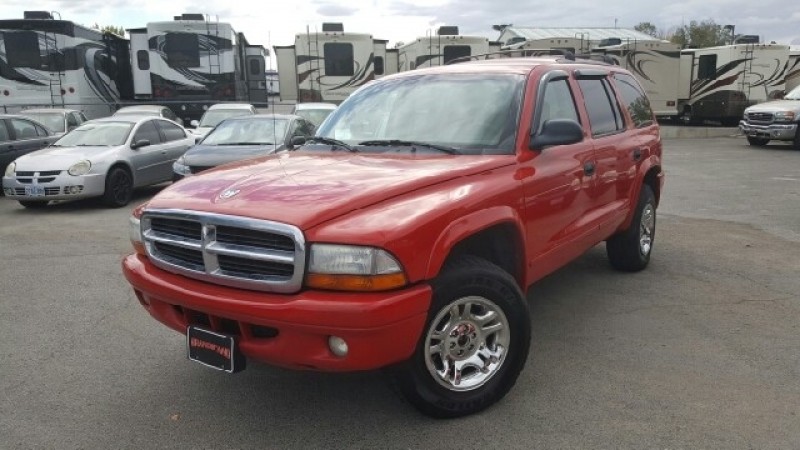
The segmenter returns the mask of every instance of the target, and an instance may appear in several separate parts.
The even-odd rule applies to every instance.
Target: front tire
[[[127,205],[131,200],[133,192],[133,181],[131,175],[124,169],[118,167],[113,169],[106,175],[105,190],[102,198],[103,202],[106,206],[117,208]]]
[[[643,185],[640,192],[638,204],[633,219],[629,228],[612,236],[606,243],[607,255],[612,266],[618,270],[630,272],[642,271],[648,265],[654,242],[656,227],[656,207],[655,196],[649,185]]]
[[[769,141],[769,139],[764,138],[760,138],[748,136],[747,139],[749,145],[753,146],[757,146],[761,147],[766,146]]]
[[[454,418],[479,412],[502,399],[515,383],[527,359],[530,343],[530,321],[528,307],[523,294],[512,276],[497,266],[483,259],[471,256],[462,256],[448,263],[439,277],[433,281],[433,299],[426,324],[413,357],[395,369],[393,376],[397,387],[406,400],[424,414],[437,418]]]

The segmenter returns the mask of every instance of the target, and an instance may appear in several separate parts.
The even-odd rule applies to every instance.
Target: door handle
[[[633,160],[638,162],[639,161],[641,160],[643,154],[643,150],[641,149],[634,149],[632,153]]]
[[[596,168],[594,162],[586,162],[583,167],[585,175],[588,176],[592,176],[594,173]]]

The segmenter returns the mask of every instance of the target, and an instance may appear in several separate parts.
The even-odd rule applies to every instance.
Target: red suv
[[[512,388],[528,357],[530,321],[525,295],[527,287],[604,240],[612,267],[633,272],[647,267],[655,238],[656,211],[663,182],[660,133],[644,91],[630,73],[616,66],[553,57],[488,60],[406,72],[376,80],[354,93],[326,120],[315,137],[278,154],[224,166],[173,185],[136,210],[130,222],[135,253],[124,259],[123,270],[142,305],[157,320],[187,336],[189,359],[229,372],[241,370],[248,359],[291,368],[327,371],[353,371],[389,368],[400,392],[419,410],[434,417],[454,417],[477,412],[498,401]]]

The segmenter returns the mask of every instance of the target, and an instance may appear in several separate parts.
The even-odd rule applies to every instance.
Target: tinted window
[[[375,69],[374,71],[376,75],[383,75],[384,73],[384,61],[383,57],[378,56],[380,57],[375,57],[374,61]]]
[[[325,75],[330,76],[352,76],[354,73],[353,46],[348,43],[325,43],[324,47]]]
[[[82,112],[78,112],[79,116],[81,122],[86,122],[88,120]]]
[[[602,79],[582,79],[578,81],[582,92],[592,131],[593,136],[603,135],[613,133],[622,128],[618,111],[615,114],[616,104],[608,89],[607,82],[604,78]]]
[[[7,32],[3,33],[5,44],[6,56],[9,66],[19,68],[24,68],[43,69],[43,63],[39,47],[38,33],[31,31],[20,31],[18,32]]]
[[[157,121],[158,126],[161,130],[167,142],[177,140],[184,139],[186,135],[182,128],[174,124],[169,122],[163,121]]]
[[[171,120],[176,120],[177,116],[173,113],[173,111],[167,108],[166,108],[162,110],[161,114],[162,116]]]
[[[560,80],[550,81],[547,85],[545,91],[539,125],[539,130],[547,120],[558,119],[570,119],[579,122],[579,119],[571,91],[566,78]]]
[[[70,127],[74,127],[78,125],[80,121],[78,121],[73,113],[69,113],[68,115],[67,113],[67,126]]]
[[[137,65],[140,70],[149,70],[150,68],[149,56],[149,52],[145,50],[138,50],[137,53]]]
[[[653,123],[653,114],[648,99],[638,83],[632,76],[624,74],[616,74],[615,78],[618,89],[621,96],[636,127],[642,127],[647,126]]]
[[[471,50],[470,46],[466,45],[449,45],[444,47],[443,56],[444,60],[444,64],[446,64],[452,60],[458,58],[471,56]]]
[[[16,119],[10,119],[11,126],[14,130],[17,140],[20,140],[36,138],[38,135],[35,125],[31,122],[26,120]]]
[[[250,75],[254,76],[258,76],[262,70],[261,67],[260,61],[256,58],[252,58],[249,62],[249,69]]]
[[[134,143],[143,140],[148,140],[151,145],[160,143],[161,139],[158,131],[155,125],[151,119],[140,126],[135,133],[133,141]]]
[[[165,37],[165,45],[164,50],[167,56],[168,61],[172,66],[179,67],[200,67],[199,44],[198,35],[191,33],[168,33]]]
[[[0,121],[0,142],[10,141],[10,137],[5,124],[5,121],[1,120]]]
[[[702,55],[699,57],[698,74],[698,79],[714,79],[716,73],[717,55],[713,54],[709,55]]]

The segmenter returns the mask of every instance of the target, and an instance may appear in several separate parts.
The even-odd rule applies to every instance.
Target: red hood
[[[334,218],[408,192],[456,178],[470,175],[514,163],[514,156],[387,155],[373,154],[333,153],[329,154],[284,152],[278,155],[245,161],[217,170],[188,178],[164,190],[148,203],[147,209],[183,209],[243,216],[292,224],[304,230]]]

